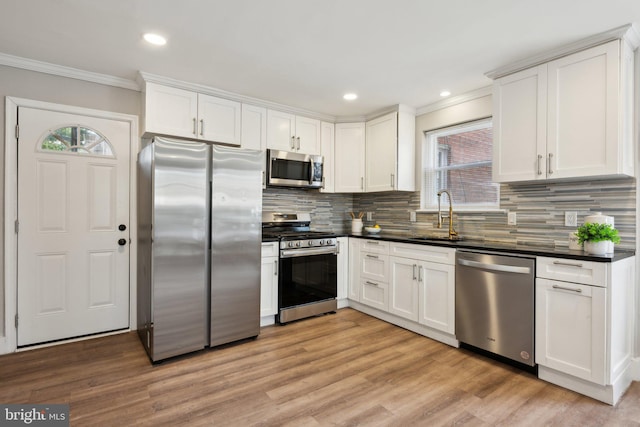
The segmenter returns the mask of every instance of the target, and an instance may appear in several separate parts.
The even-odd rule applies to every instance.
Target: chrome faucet
[[[442,229],[443,218],[447,217],[449,220],[449,239],[452,240],[459,234],[453,229],[453,216],[452,199],[450,193],[444,189],[437,192],[438,202],[438,223],[437,227]],[[444,192],[448,195],[449,203],[449,211],[448,215],[443,215],[441,212],[441,196]]]

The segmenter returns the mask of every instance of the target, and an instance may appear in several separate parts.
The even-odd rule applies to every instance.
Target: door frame
[[[5,112],[4,205],[4,243],[3,247],[4,271],[4,336],[0,336],[0,354],[15,352],[17,348],[17,329],[15,325],[15,317],[17,313],[17,296],[18,292],[17,275],[17,247],[18,239],[15,230],[15,222],[17,218],[18,192],[18,183],[17,158],[18,148],[16,136],[16,127],[18,123],[17,107],[26,107],[128,122],[130,126],[130,152],[129,225],[131,243],[132,247],[129,251],[129,330],[137,330],[137,252],[136,248],[137,238],[136,177],[136,158],[140,145],[140,140],[138,136],[138,116],[46,102],[7,96],[5,102]]]

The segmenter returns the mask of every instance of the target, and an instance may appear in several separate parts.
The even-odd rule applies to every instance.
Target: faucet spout
[[[442,222],[443,216],[441,212],[441,196],[443,193],[447,194],[449,202],[449,210],[448,214],[449,226],[449,239],[453,239],[454,237],[458,235],[453,226],[453,214],[452,199],[450,194],[448,190],[444,189],[437,192],[438,202],[438,223],[437,227],[442,229]]]

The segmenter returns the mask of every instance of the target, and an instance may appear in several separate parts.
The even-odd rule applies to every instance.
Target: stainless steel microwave
[[[306,188],[319,188],[323,187],[323,157],[319,155],[309,155],[270,149],[267,152],[267,186],[274,186],[299,187]]]

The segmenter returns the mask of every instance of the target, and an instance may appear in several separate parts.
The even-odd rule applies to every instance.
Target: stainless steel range
[[[337,240],[335,234],[310,230],[310,215],[306,213],[284,213],[264,212],[263,217],[263,237],[277,238],[279,243],[278,312],[276,321],[281,324],[304,318],[335,311],[337,307]]]

